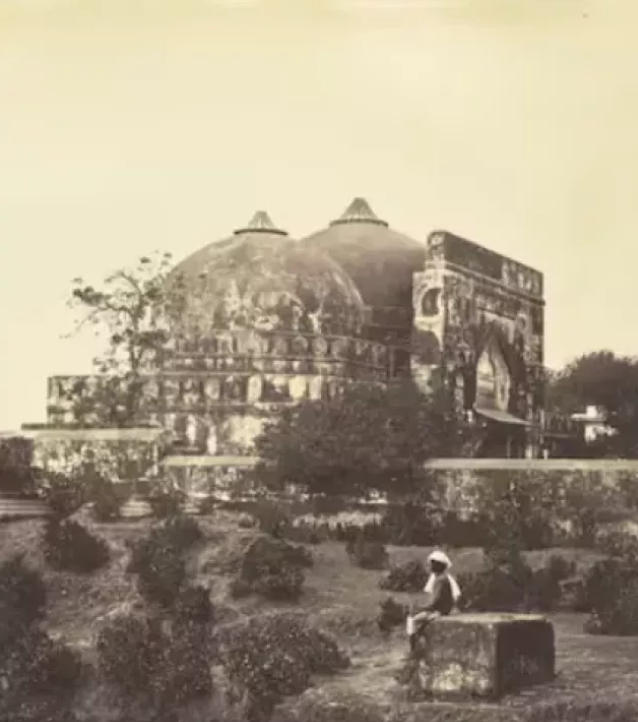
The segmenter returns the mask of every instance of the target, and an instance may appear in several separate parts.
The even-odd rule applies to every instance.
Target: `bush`
[[[292,545],[285,541],[269,537],[260,537],[246,551],[242,560],[239,576],[231,590],[236,597],[251,593],[257,593],[269,599],[296,601],[301,594],[304,580],[303,569],[312,564],[312,557],[305,548]]]
[[[251,510],[251,514],[257,522],[258,527],[261,532],[278,538],[283,538],[288,528],[292,526],[292,519],[287,509],[278,504],[270,502],[260,502]]]
[[[162,709],[174,709],[192,700],[209,694],[212,690],[211,664],[209,657],[207,638],[198,630],[191,627],[187,629],[181,628],[178,634],[173,635],[169,645],[166,649],[161,668],[157,670],[157,685],[160,690],[158,701]]]
[[[554,539],[554,531],[551,521],[558,505],[558,490],[551,485],[539,484],[538,478],[532,473],[512,477],[508,471],[489,470],[477,486],[479,492],[478,507],[479,518],[484,520],[488,537],[482,546],[513,546],[522,550],[544,549],[552,546]]]
[[[176,623],[181,627],[193,625],[208,625],[213,623],[214,619],[214,612],[210,597],[209,591],[203,587],[198,585],[193,585],[182,589],[176,601],[174,615]]]
[[[638,567],[638,538],[630,534],[619,532],[614,532],[605,535],[599,538],[596,545],[601,552],[615,558],[632,559]]]
[[[5,714],[7,719],[19,719],[20,712],[25,712],[33,699],[40,699],[46,702],[46,708],[57,715],[53,718],[63,719],[68,709],[71,697],[78,688],[82,670],[79,656],[63,645],[54,642],[43,632],[36,625],[14,638],[10,644],[3,646],[0,652],[0,676],[3,680],[4,693],[0,701],[0,711]]]
[[[526,605],[528,609],[544,612],[549,612],[555,609],[562,596],[562,583],[576,573],[576,565],[568,562],[561,556],[552,556],[548,561],[545,567],[534,572],[527,595]]]
[[[387,599],[380,603],[380,610],[377,619],[377,624],[380,630],[385,633],[390,631],[396,627],[402,625],[405,621],[409,610],[407,606],[397,603],[392,597],[388,597]]]
[[[54,569],[80,573],[91,573],[104,566],[109,562],[110,556],[108,544],[102,539],[96,537],[80,524],[70,519],[60,520],[54,518],[47,522],[43,538],[43,553],[48,564]]]
[[[438,536],[438,543],[443,546],[454,548],[469,548],[484,547],[489,541],[489,523],[483,515],[476,514],[467,519],[463,519],[457,514],[449,512],[444,515],[441,527]]]
[[[215,512],[217,505],[215,498],[213,496],[209,496],[201,500],[198,509],[198,513],[203,516],[210,516]]]
[[[411,560],[399,565],[392,567],[386,577],[380,581],[379,586],[381,589],[398,592],[422,592],[428,580],[429,575],[422,562],[418,560]]]
[[[593,613],[600,617],[606,617],[616,606],[626,592],[638,579],[638,568],[632,558],[613,557],[598,562],[592,566],[585,578],[578,603],[578,610]]]
[[[147,538],[138,543],[133,549],[127,572],[138,575],[140,593],[149,601],[170,607],[175,603],[186,577],[186,569],[183,555],[204,536],[201,529],[195,520],[182,515],[178,515],[169,518],[160,526],[154,528]]]
[[[396,546],[430,546],[436,543],[441,524],[438,512],[432,505],[412,503],[408,502],[400,505],[391,506],[382,519],[380,532],[385,542]]]
[[[182,628],[170,637],[162,632],[157,622],[129,617],[121,617],[114,620],[100,632],[97,645],[99,667],[106,680],[117,688],[122,695],[130,697],[145,696],[164,714],[192,698],[209,693],[212,687],[207,639],[198,629]]]
[[[361,532],[354,541],[350,541],[346,543],[346,552],[350,558],[351,562],[362,568],[378,570],[386,568],[388,561],[388,554],[384,544],[378,541],[370,541],[366,539],[365,532]]]
[[[180,490],[171,488],[160,488],[154,490],[148,499],[150,505],[154,516],[160,519],[166,519],[179,514],[186,499],[185,493]]]
[[[0,565],[0,649],[6,646],[14,635],[22,634],[24,630],[44,617],[46,602],[46,588],[41,574],[25,565],[22,556],[16,556]]]
[[[202,540],[204,536],[201,528],[195,519],[184,515],[179,514],[168,518],[163,525],[159,528],[155,537],[156,541],[160,544],[166,544],[172,546],[178,551],[184,553],[188,551],[196,544]]]
[[[257,722],[267,719],[276,705],[288,696],[299,694],[309,686],[312,674],[331,674],[348,667],[349,661],[332,639],[320,631],[310,627],[301,619],[287,615],[278,615],[265,619],[254,619],[245,624],[238,625],[230,632],[223,649],[223,663],[237,700],[244,700],[246,719]]]
[[[85,503],[86,499],[85,489],[80,479],[76,477],[71,478],[59,473],[51,472],[46,472],[45,478],[43,484],[43,489],[45,498],[51,510],[56,517],[65,518],[73,514]]]
[[[138,575],[138,588],[143,597],[149,601],[167,607],[171,607],[177,599],[186,577],[186,567],[182,557],[172,546],[162,546],[160,547],[149,547],[134,554],[128,570]]]
[[[120,515],[120,510],[124,501],[124,495],[118,485],[100,475],[96,475],[91,482],[87,496],[92,505],[92,513],[97,522],[110,522],[119,519]]]
[[[487,552],[487,568],[481,572],[460,576],[459,583],[462,593],[460,607],[479,612],[515,612],[525,608],[533,577],[532,571],[515,550],[493,548]]]
[[[154,689],[154,679],[163,662],[167,641],[158,626],[151,623],[147,620],[142,620],[132,617],[118,617],[111,622],[98,634],[97,647],[99,668],[107,681],[115,686],[124,695],[151,694]]]

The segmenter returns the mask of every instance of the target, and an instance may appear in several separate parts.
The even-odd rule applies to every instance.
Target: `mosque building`
[[[144,377],[144,394],[136,424],[171,436],[167,457],[206,457],[208,465],[239,466],[253,457],[253,441],[268,420],[281,408],[304,399],[330,398],[346,382],[369,381],[386,382],[409,375],[426,390],[436,371],[453,390],[459,406],[477,430],[476,456],[515,457],[538,454],[538,429],[542,425],[544,317],[543,274],[446,231],[435,231],[423,242],[401,234],[376,215],[364,199],[356,197],[341,216],[308,237],[294,240],[262,211],[227,239],[210,243],[180,262],[168,279],[169,286],[179,277],[183,293],[180,323],[173,330],[169,344]],[[48,380],[48,428],[33,433],[51,449],[64,434],[82,436],[105,425],[100,407],[77,398],[102,382],[99,377],[55,376]]]

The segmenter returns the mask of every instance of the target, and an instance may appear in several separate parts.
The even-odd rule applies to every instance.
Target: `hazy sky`
[[[331,0],[253,0],[0,0],[0,429],[43,419],[48,374],[87,371],[96,347],[93,339],[59,340],[73,325],[65,301],[73,276],[94,280],[152,250],[168,250],[180,257],[244,224],[256,209],[265,209],[295,237],[314,231],[339,214],[355,195],[366,196],[376,211],[398,229],[423,240],[431,229],[444,227],[543,270],[547,279],[547,363],[558,366],[581,352],[608,347],[623,353],[638,353],[631,318],[638,267],[638,57],[636,0]]]

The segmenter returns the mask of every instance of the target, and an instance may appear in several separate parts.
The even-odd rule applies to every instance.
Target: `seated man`
[[[416,652],[418,639],[430,621],[440,616],[447,616],[452,612],[461,595],[460,589],[456,581],[448,572],[452,564],[446,554],[441,551],[435,551],[427,558],[431,573],[424,591],[430,595],[430,600],[417,614],[409,613],[406,622],[406,630],[409,640],[412,657]]]

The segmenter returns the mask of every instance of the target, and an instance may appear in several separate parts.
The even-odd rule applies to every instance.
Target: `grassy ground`
[[[389,595],[377,587],[382,573],[358,569],[349,563],[342,544],[327,543],[312,548],[316,565],[307,573],[306,590],[300,605],[293,606],[335,634],[352,655],[353,665],[347,673],[324,682],[317,693],[338,696],[356,691],[383,707],[396,710],[405,707],[405,719],[433,720],[431,706],[407,704],[404,690],[393,680],[407,650],[401,629],[386,638],[378,630],[375,623],[379,603]],[[82,650],[90,657],[101,624],[111,616],[143,607],[133,582],[125,572],[129,544],[148,533],[149,521],[98,525],[82,519],[96,533],[106,538],[112,549],[112,560],[108,568],[88,577],[63,574],[46,569],[38,544],[42,522],[24,521],[0,525],[0,562],[17,552],[23,553],[27,561],[44,572],[49,591],[49,611],[47,623],[49,631]],[[556,629],[558,677],[554,683],[504,700],[498,707],[488,706],[482,710],[488,719],[497,721],[506,708],[519,709],[542,700],[597,696],[610,699],[638,696],[638,646],[635,639],[587,636],[582,632],[583,616],[561,614],[552,616]],[[261,601],[250,598],[236,602],[228,596],[229,573],[244,548],[255,535],[254,531],[239,528],[232,516],[199,519],[207,540],[190,558],[190,573],[199,582],[211,587],[212,596],[221,612],[221,623],[246,615],[263,614],[266,610]],[[465,549],[451,552],[457,574],[476,569],[483,563],[480,550]],[[424,556],[428,550],[412,548],[391,548],[391,561]],[[584,566],[595,560],[591,554],[576,550],[560,550],[561,554]],[[534,565],[541,564],[553,551],[531,554],[529,561]],[[411,594],[394,594],[396,601],[410,602]],[[268,605],[270,610],[287,608]]]

